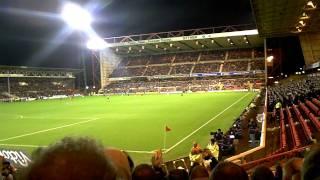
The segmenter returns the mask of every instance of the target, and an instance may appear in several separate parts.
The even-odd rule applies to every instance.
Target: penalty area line
[[[207,125],[218,117],[233,106],[239,102],[244,98],[250,94],[251,93],[247,93],[247,94],[243,96],[239,99],[226,108],[222,111],[210,119],[198,128],[196,129],[188,135],[187,136],[183,138],[175,144],[166,150],[165,153],[167,153],[173,149],[177,146],[179,145],[194,134]]]
[[[7,138],[3,139],[0,139],[0,142],[8,141],[9,140],[16,139],[24,137],[33,135],[42,133],[52,131],[59,129],[60,129],[73,126],[81,124],[83,124],[98,120],[98,119],[102,119],[100,118],[95,118],[87,120],[74,123],[64,125],[52,128],[42,130],[33,132],[20,135]]]

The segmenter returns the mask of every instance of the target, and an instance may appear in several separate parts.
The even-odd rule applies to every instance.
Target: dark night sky
[[[77,2],[91,9],[92,9],[95,20],[93,26],[100,36],[106,37],[133,34],[177,30],[204,27],[249,23],[253,23],[249,0],[226,0],[222,1],[204,0],[102,0],[87,1]],[[54,38],[65,26],[64,22],[56,17],[50,17],[58,14],[63,3],[62,0],[1,0],[0,5],[0,64],[11,65],[43,66],[60,67],[76,67],[79,56],[80,37],[78,33],[73,33],[66,37],[59,38],[54,41]]]
[[[81,0],[83,1],[76,1],[91,10],[95,19],[93,26],[100,36],[105,37],[134,34],[177,30],[195,28],[240,24],[254,23],[249,0],[140,0]],[[43,66],[52,67],[72,67],[76,68],[78,64],[81,45],[80,37],[79,33],[60,33],[66,30],[65,23],[57,17],[64,0],[0,0],[0,64],[7,65]]]

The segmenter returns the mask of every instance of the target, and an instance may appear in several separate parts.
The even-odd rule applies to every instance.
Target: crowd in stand
[[[177,65],[173,66],[170,74],[190,74],[191,70],[193,65],[191,64],[184,64],[180,65]]]
[[[190,62],[196,62],[199,55],[199,53],[179,53],[181,54],[177,54],[175,57],[174,63],[175,61],[175,63]]]
[[[197,64],[194,69],[193,73],[204,73],[219,72],[220,70],[220,65],[222,64],[218,63],[212,63],[208,64],[208,63],[203,64],[199,63],[201,64]]]
[[[243,50],[233,50],[229,51],[229,59],[240,59],[251,58],[252,56],[252,51],[250,50],[246,50],[247,49]]]
[[[203,52],[201,55],[201,61],[205,61],[220,60],[225,60],[225,56],[226,52],[224,51],[205,51],[207,52]]]
[[[218,79],[214,77],[208,77],[206,78],[190,78],[158,79],[133,79],[129,81],[114,81],[107,86],[106,91],[108,93],[127,93],[132,92],[130,93],[141,92],[157,92],[180,91],[190,91],[194,92],[199,91],[228,90],[241,89],[250,89],[250,83],[252,86],[252,88],[259,89],[263,82],[259,79],[253,78],[237,77],[239,78],[232,77],[220,78]]]
[[[26,168],[17,170],[7,161],[0,158],[2,167],[1,179],[6,180],[20,179],[31,180],[69,180],[73,179],[84,180],[114,179],[135,180],[192,180],[196,179],[211,180],[232,180],[236,179],[241,180],[248,180],[249,178],[253,180],[270,180],[293,179],[299,179],[306,180],[319,179],[320,175],[319,159],[320,155],[320,147],[317,145],[311,148],[304,158],[293,158],[276,167],[275,172],[272,172],[269,167],[261,165],[254,167],[252,171],[248,173],[240,166],[231,162],[223,161],[219,162],[215,160],[215,156],[211,153],[210,149],[202,150],[195,144],[190,153],[196,153],[201,150],[203,152],[203,159],[208,163],[200,163],[194,162],[190,168],[180,167],[167,171],[163,166],[163,159],[161,151],[157,151],[152,155],[150,164],[135,164],[131,157],[125,152],[115,149],[109,148],[105,148],[94,140],[87,138],[72,138],[66,137],[60,141],[46,148],[37,149],[33,154],[33,162]],[[209,142],[209,148],[215,148],[216,141]]]
[[[238,71],[248,71],[251,64],[251,70],[264,70],[264,64],[262,60],[255,59],[260,57],[253,59],[252,53],[255,52],[254,54],[261,51],[249,49],[251,50],[237,50],[229,51],[229,58],[226,60],[226,55],[228,51],[210,51],[187,53],[170,54],[164,55],[145,56],[125,57],[120,63],[116,69],[112,73],[111,77],[126,77],[139,76],[143,75],[145,76],[164,75],[177,74],[204,73]],[[133,67],[140,66],[139,68],[131,68]],[[209,61],[218,61],[216,62],[207,62]],[[227,60],[231,58],[231,62]],[[173,71],[169,71],[172,67]],[[234,60],[239,59],[238,62]],[[192,71],[193,67],[195,69]],[[147,72],[144,74],[145,70]],[[222,68],[220,71],[220,67]]]
[[[291,80],[288,82],[271,87],[269,87],[268,101],[269,107],[273,108],[276,104],[279,101],[284,105],[282,106],[296,104],[300,101],[304,101],[307,98],[311,99],[309,98],[315,97],[320,94],[320,76],[303,76],[305,77],[301,77],[301,79],[297,80]]]
[[[227,72],[232,71],[247,71],[248,69],[248,62],[246,61],[234,61],[230,62],[225,62],[223,65],[223,71]]]
[[[251,70],[264,70],[265,68],[265,66],[264,61],[260,61],[262,60],[258,61],[251,61],[250,66],[251,64]]]
[[[0,99],[7,98],[12,95],[18,97],[28,97],[37,98],[41,96],[45,96],[62,95],[62,94],[67,95],[73,93],[74,93],[74,79],[52,78],[10,78],[10,94],[8,94],[8,84],[7,79],[6,77],[4,82],[4,80],[0,81]]]

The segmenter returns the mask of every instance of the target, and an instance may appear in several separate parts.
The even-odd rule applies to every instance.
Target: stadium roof
[[[263,39],[259,37],[258,32],[254,25],[239,25],[237,26],[227,26],[207,28],[176,31],[155,33],[136,35],[132,35],[119,37],[105,38],[106,42],[109,44],[109,48],[113,50],[115,54],[124,56],[139,55],[158,54],[193,51],[214,50],[244,48],[263,47]]]
[[[251,0],[254,14],[256,21],[257,26],[260,36],[265,37],[285,36],[292,35],[305,32],[319,32],[320,26],[320,14],[319,10],[320,0],[262,0]]]

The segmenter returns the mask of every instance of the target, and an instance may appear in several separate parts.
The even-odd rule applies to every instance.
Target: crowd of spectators
[[[173,66],[170,74],[172,75],[179,74],[190,74],[191,72],[192,66],[194,65],[190,64],[183,64],[181,65],[175,65]]]
[[[252,50],[242,49],[238,49],[240,50],[232,50],[228,51],[229,55],[228,53],[228,59],[251,59],[252,57]]]
[[[220,65],[222,64],[218,63],[199,63],[201,64],[196,64],[195,69],[194,67],[193,73],[204,73],[219,72],[220,70]]]
[[[46,96],[47,97],[55,95],[65,95],[72,94],[74,91],[74,79],[52,78],[10,78],[10,83],[8,84],[7,79],[8,78],[0,78],[1,79],[0,84],[0,99],[5,98],[7,98],[12,95],[12,96],[19,97],[25,97],[38,98],[42,96]],[[8,86],[9,84],[10,86],[10,94],[8,94]]]
[[[225,72],[248,71],[248,65],[249,61],[227,61],[223,63],[205,63],[201,62],[196,64],[175,64],[169,65],[167,64],[153,65],[138,67],[129,67],[131,66],[124,67],[120,67],[114,70],[110,77],[123,77],[140,76],[144,75],[145,76],[164,75],[168,75],[171,67],[172,69],[170,75],[180,74],[201,73],[205,73],[220,72],[221,65],[223,65],[221,71]],[[251,61],[251,70],[264,70],[264,65],[262,61]],[[194,67],[193,72],[192,69],[193,65]],[[146,70],[145,74],[142,73]]]
[[[232,180],[236,179],[241,180],[258,180],[262,179],[267,180],[296,179],[308,180],[320,178],[320,169],[319,165],[320,149],[319,145],[313,146],[304,156],[297,157],[287,160],[277,165],[274,171],[270,170],[270,166],[262,165],[258,165],[248,172],[240,166],[231,162],[225,161],[217,161],[216,156],[217,142],[213,138],[205,149],[201,149],[196,142],[189,153],[194,155],[201,152],[201,161],[194,161],[189,168],[180,166],[169,170],[164,167],[163,156],[161,150],[155,151],[151,158],[150,163],[136,164],[132,158],[126,152],[111,148],[106,148],[92,139],[86,138],[73,138],[67,137],[46,148],[37,149],[33,154],[33,162],[26,168],[22,168],[17,170],[7,161],[0,157],[2,168],[1,179],[6,180],[20,179],[31,180],[35,179],[40,180],[44,179],[49,180],[69,180],[74,179],[97,180],[102,179],[149,180],[186,180],[190,179],[217,180],[221,179]],[[214,138],[219,138],[223,136],[223,132],[216,132]]]
[[[135,79],[124,81],[114,81],[108,85],[105,89],[106,93],[136,93],[141,92],[139,93],[150,92],[168,92],[181,91],[186,92],[190,91],[194,92],[201,91],[227,90],[244,89],[250,89],[250,84],[252,84],[252,88],[259,89],[262,83],[260,79],[237,77],[239,78],[229,77],[223,78],[209,77],[204,78],[184,78],[162,79]]]
[[[168,75],[170,68],[169,66],[148,66],[146,72],[145,71],[145,76],[163,75]]]
[[[223,71],[226,72],[241,71],[247,71],[248,69],[248,61],[231,61],[233,62],[229,61],[231,62],[225,62],[223,65]]]
[[[226,51],[204,51],[206,52],[202,52],[201,56],[200,61],[205,61],[220,60],[225,60],[225,57]]]
[[[281,102],[283,106],[297,104],[299,100],[300,101],[304,101],[305,99],[309,99],[313,97],[315,97],[320,94],[320,76],[302,76],[297,80],[289,80],[288,82],[284,82],[281,84],[269,87],[268,102],[270,108],[271,108],[275,107],[276,103],[280,101]]]
[[[145,69],[145,67],[122,67],[124,68],[119,68],[114,70],[111,76],[114,77],[125,77],[138,76],[142,76]]]
[[[175,58],[174,63],[191,62],[196,62],[198,57],[199,57],[199,53],[197,52],[193,53],[184,53],[176,54]]]
[[[139,56],[137,57],[131,57],[129,63],[128,62],[127,66],[132,66],[145,65],[147,64],[151,56]]]
[[[263,60],[253,60],[255,61],[251,61],[251,70],[264,70],[265,68],[265,64]]]
[[[173,55],[169,55],[169,54],[167,55],[163,55],[151,56],[150,61],[149,59],[149,64],[166,64],[171,63],[171,60],[172,62],[174,56]]]

